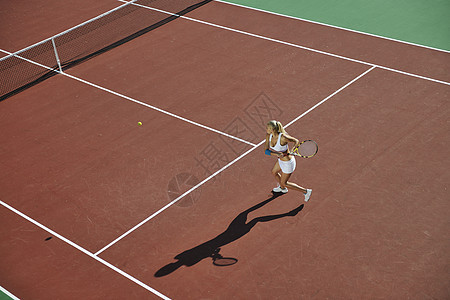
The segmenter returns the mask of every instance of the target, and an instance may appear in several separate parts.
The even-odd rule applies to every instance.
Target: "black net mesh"
[[[116,47],[163,25],[213,0],[200,1],[196,0],[139,0],[132,4],[128,4],[101,17],[54,38],[56,48],[63,71],[92,57]],[[58,73],[58,65],[52,40],[51,40],[24,51],[16,54],[33,62],[30,62],[14,56],[9,56],[0,60],[0,101],[17,93]],[[145,7],[152,7],[166,12],[151,10]]]
[[[51,40],[34,47],[20,53],[19,56],[23,58],[12,56],[8,56],[0,62],[0,100],[1,100],[19,91],[20,87],[24,87],[32,83],[37,83],[58,73],[52,70],[58,67]],[[27,60],[21,59],[26,58]]]

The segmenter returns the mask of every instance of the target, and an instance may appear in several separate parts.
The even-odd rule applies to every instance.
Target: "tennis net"
[[[36,44],[1,58],[0,59],[0,101],[20,92],[40,82],[91,58],[136,38],[169,22],[213,0],[133,0],[77,26]]]

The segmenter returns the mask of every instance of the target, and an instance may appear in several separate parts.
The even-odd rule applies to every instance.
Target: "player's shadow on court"
[[[231,223],[225,231],[214,238],[191,249],[185,251],[175,256],[176,262],[169,263],[157,271],[154,275],[156,277],[161,277],[169,274],[173,272],[183,265],[188,266],[192,266],[204,259],[209,257],[214,258],[214,255],[217,255],[219,248],[240,238],[249,232],[258,222],[267,222],[289,216],[295,216],[303,209],[304,204],[286,213],[280,214],[257,217],[248,222],[247,221],[248,214],[262,207],[283,194],[279,193],[274,193],[271,197],[260,203],[240,213]]]

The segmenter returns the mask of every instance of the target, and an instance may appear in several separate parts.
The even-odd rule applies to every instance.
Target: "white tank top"
[[[280,142],[281,140],[282,133],[279,133],[277,142],[275,146],[273,148],[271,145],[272,138],[272,134],[270,134],[269,143],[270,148],[275,151],[282,152],[284,152],[288,150],[288,144],[282,146]]]

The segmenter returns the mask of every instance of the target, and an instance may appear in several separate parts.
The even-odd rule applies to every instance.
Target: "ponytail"
[[[277,122],[277,129],[278,133],[281,133],[286,134],[286,130],[285,132],[283,125],[282,126],[281,122],[277,121],[276,124]]]

